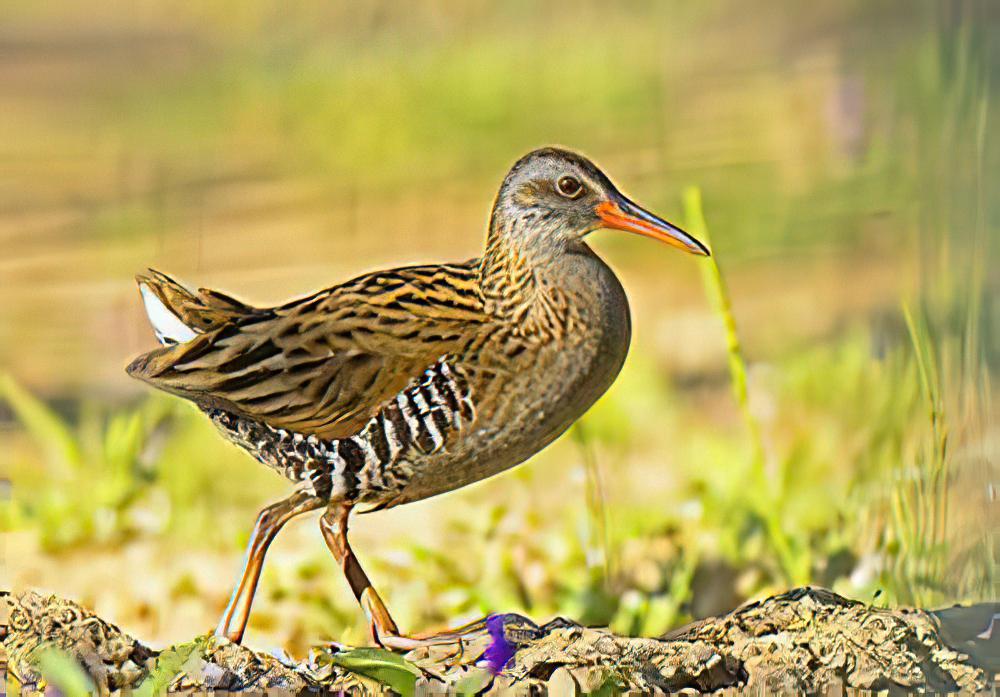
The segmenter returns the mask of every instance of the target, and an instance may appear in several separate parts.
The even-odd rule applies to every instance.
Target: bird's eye
[[[574,199],[580,196],[583,192],[584,188],[580,181],[575,177],[567,175],[562,177],[557,181],[556,186],[559,194],[567,198]]]

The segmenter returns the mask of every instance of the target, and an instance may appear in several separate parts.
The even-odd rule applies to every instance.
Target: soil
[[[1000,656],[1000,631],[992,632],[1000,604],[989,603],[934,612],[915,609],[885,609],[846,599],[826,589],[799,588],[684,627],[660,638],[632,638],[558,619],[540,626],[519,615],[495,615],[456,631],[446,643],[409,652],[406,663],[385,652],[332,645],[317,647],[304,662],[260,652],[209,635],[157,652],[72,601],[27,591],[8,598],[9,614],[3,637],[9,694],[45,691],[45,649],[53,647],[73,657],[101,692],[136,687],[149,679],[172,690],[216,690],[239,691],[270,689],[313,692],[337,689],[379,694],[397,678],[420,691],[484,692],[554,690],[563,695],[601,690],[625,690],[705,693],[730,688],[816,693],[834,687],[876,690],[953,692],[995,689]]]

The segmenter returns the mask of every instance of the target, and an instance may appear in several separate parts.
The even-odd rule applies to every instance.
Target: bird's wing
[[[177,345],[160,348],[137,358],[127,369],[131,375],[207,407],[217,407],[290,431],[331,439],[352,436],[384,405],[439,358],[457,351],[479,328],[484,320],[474,262],[456,265],[412,267],[371,274],[278,307],[258,310],[234,301],[228,307],[241,308],[235,318]]]

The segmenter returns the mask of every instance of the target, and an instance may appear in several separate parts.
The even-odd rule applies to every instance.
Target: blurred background
[[[510,163],[535,146],[559,143],[588,153],[637,201],[712,241],[717,267],[632,236],[596,233],[590,242],[615,267],[632,301],[634,340],[625,370],[608,395],[565,437],[519,469],[445,496],[354,520],[353,544],[403,628],[426,629],[506,610],[544,619],[556,614],[649,636],[792,585],[814,582],[867,602],[931,606],[1000,597],[997,386],[1000,345],[998,237],[1000,5],[986,2],[622,2],[279,2],[248,0],[41,3],[10,0],[0,14],[0,459],[5,547],[2,587],[32,587],[69,596],[154,643],[181,641],[213,627],[239,571],[242,552],[258,509],[288,493],[288,484],[224,441],[194,408],[129,380],[122,369],[133,356],[156,345],[131,276],[149,266],[258,304],[277,303],[375,268],[477,256],[493,195]],[[318,640],[366,641],[362,618],[311,517],[290,524],[271,547],[247,641],[301,652]]]

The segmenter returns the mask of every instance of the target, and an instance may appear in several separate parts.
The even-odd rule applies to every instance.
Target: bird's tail
[[[150,268],[146,273],[138,274],[136,278],[144,303],[146,312],[158,340],[165,345],[184,343],[207,331],[217,328],[237,317],[253,311],[252,307],[217,291],[202,288],[195,293],[165,274]]]

